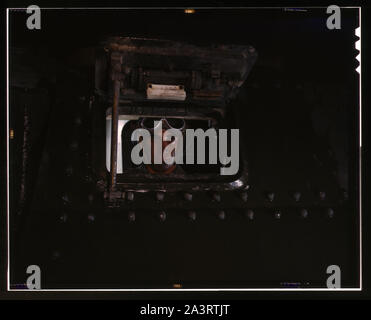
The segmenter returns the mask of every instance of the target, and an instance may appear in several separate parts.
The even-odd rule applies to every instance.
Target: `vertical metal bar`
[[[114,93],[113,100],[112,115],[111,138],[111,161],[110,170],[111,176],[110,191],[115,191],[116,189],[117,164],[117,154],[118,132],[118,110],[120,94],[120,81],[116,79],[114,82]]]

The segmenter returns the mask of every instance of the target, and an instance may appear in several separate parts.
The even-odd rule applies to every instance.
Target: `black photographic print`
[[[6,100],[4,111],[4,159],[2,203],[4,290],[13,295],[71,294],[110,293],[165,294],[168,298],[175,294],[252,295],[256,292],[304,294],[362,293],[364,272],[363,227],[363,171],[362,148],[365,140],[362,98],[366,87],[362,83],[362,45],[362,7],[337,4],[317,6],[233,7],[224,6],[192,7],[43,6],[36,3],[25,6],[9,5],[6,11]],[[153,309],[151,304],[136,308],[135,314],[178,316],[188,314],[228,316],[233,306],[192,305],[182,309]]]

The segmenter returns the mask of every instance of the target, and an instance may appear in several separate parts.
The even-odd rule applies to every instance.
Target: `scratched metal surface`
[[[216,15],[210,10],[190,17],[176,12],[161,13],[141,12],[120,13],[107,10],[103,13],[68,12],[57,15],[51,10],[42,21],[51,28],[31,36],[16,24],[22,19],[21,12],[10,21],[16,36],[12,41],[14,76],[12,80],[11,123],[16,130],[11,145],[11,240],[11,281],[13,285],[24,283],[26,266],[36,264],[42,268],[42,288],[173,288],[175,283],[185,287],[282,287],[290,283],[304,287],[324,287],[326,283],[326,266],[333,264],[341,265],[343,286],[357,287],[359,278],[357,182],[357,119],[358,93],[353,33],[356,23],[356,12],[351,10],[342,16],[344,25],[340,32],[325,30],[325,12],[312,10],[308,12],[258,11],[231,11]],[[221,202],[214,202],[209,193],[195,193],[191,202],[184,200],[182,193],[167,193],[163,201],[156,201],[155,193],[135,194],[134,201],[126,201],[120,208],[113,210],[105,209],[101,194],[97,191],[88,155],[94,147],[90,142],[89,102],[93,94],[91,49],[102,36],[122,33],[124,29],[131,35],[165,37],[170,39],[253,44],[259,52],[259,59],[230,110],[241,121],[241,137],[247,152],[250,186],[247,201],[243,201],[237,192],[221,193]],[[29,125],[24,200],[21,192],[24,109]],[[196,220],[191,222],[187,215],[188,210],[196,211]],[[68,18],[71,23],[62,31],[58,25]],[[161,210],[166,211],[166,220],[161,222],[157,216]],[[98,16],[108,23],[97,26],[93,22]],[[300,201],[294,201],[293,194],[296,190],[301,193]],[[275,196],[272,202],[267,201],[267,192],[274,192]],[[128,212],[135,212],[136,222],[129,221]],[[253,220],[246,215],[248,208],[254,212]],[[327,192],[324,200],[319,199],[319,191]],[[174,31],[169,28],[176,20],[178,28]],[[227,217],[221,221],[219,214],[222,209]],[[308,210],[308,217],[302,218],[302,209]],[[131,24],[139,18],[148,23]],[[23,59],[32,55],[38,59]]]

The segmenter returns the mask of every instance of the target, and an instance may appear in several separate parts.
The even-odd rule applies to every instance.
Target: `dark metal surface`
[[[13,288],[25,282],[27,265],[36,264],[42,269],[42,288],[174,288],[180,284],[184,288],[264,288],[296,286],[305,288],[326,287],[326,267],[333,264],[341,266],[343,287],[358,287],[359,281],[358,124],[358,75],[354,70],[354,30],[357,25],[357,11],[342,12],[343,28],[337,33],[323,32],[327,13],[314,9],[306,13],[247,11],[241,13],[229,11],[220,16],[207,12],[190,17],[180,13],[128,13],[109,11],[84,15],[85,24],[81,24],[81,13],[49,10],[43,17],[50,29],[41,30],[37,37],[17,27],[16,16],[10,26],[17,36],[11,46],[23,48],[24,56],[36,55],[34,70],[40,68],[36,61],[48,61],[48,72],[34,73],[27,93],[23,88],[25,82],[12,78],[10,124],[14,131],[14,139],[10,142],[11,174],[11,214],[10,277]],[[97,123],[106,117],[105,109],[95,112],[102,96],[94,91],[94,53],[99,37],[124,32],[131,35],[189,40],[202,40],[207,43],[252,43],[259,51],[259,59],[236,98],[221,117],[231,120],[234,116],[240,132],[242,146],[246,151],[249,189],[241,191],[196,192],[183,190],[158,195],[155,190],[148,192],[120,191],[122,200],[118,207],[106,208],[101,191],[108,187],[101,180],[103,172],[96,170],[92,160],[103,156],[95,144]],[[29,202],[27,213],[15,220],[19,198],[23,127],[23,106],[25,100],[32,102],[29,111],[31,122],[31,144],[37,152],[30,153],[31,192],[27,195]],[[59,35],[56,26],[66,20],[81,27],[64,30]],[[10,62],[20,70],[21,63],[33,64],[20,56]],[[145,19],[154,29],[150,32],[137,23],[138,19]],[[104,28],[96,23],[98,17],[105,20]],[[187,108],[180,107],[174,113],[188,112]],[[24,14],[19,14],[20,25],[24,26]],[[137,103],[134,112],[146,109]],[[179,28],[169,33],[175,22]],[[34,50],[35,45],[49,50]]]
[[[258,56],[256,50],[252,46],[232,45],[211,45],[197,45],[187,42],[143,38],[113,37],[103,42],[104,47],[96,52],[96,92],[108,96],[112,95],[110,86],[105,83],[107,68],[110,64],[106,62],[107,56],[123,58],[121,65],[115,65],[115,69],[110,71],[116,78],[121,80],[123,84],[121,91],[123,101],[129,102],[140,101],[146,101],[145,89],[151,84],[175,84],[185,86],[187,94],[186,101],[201,106],[213,105],[222,107],[235,97],[239,89],[248,76]]]

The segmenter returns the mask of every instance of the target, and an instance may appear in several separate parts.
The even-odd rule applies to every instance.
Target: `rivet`
[[[254,218],[254,214],[253,210],[249,209],[248,209],[245,214],[246,214],[246,216],[249,220],[253,220]]]
[[[300,213],[302,218],[307,218],[308,216],[308,210],[304,208],[302,209],[301,209]]]
[[[126,197],[128,201],[133,201],[134,199],[134,193],[130,191],[128,193],[127,191]]]
[[[184,193],[184,199],[188,201],[192,201],[193,197],[192,193]]]
[[[332,208],[328,208],[327,211],[327,215],[329,218],[333,218],[334,216],[334,210]]]
[[[274,192],[269,192],[268,191],[267,196],[268,201],[272,202],[273,201],[275,196]]]
[[[191,221],[195,221],[197,216],[195,211],[191,210],[193,211],[189,211],[187,215],[188,215],[188,217]]]
[[[159,201],[163,201],[165,196],[165,193],[163,192],[156,192],[156,200]]]
[[[134,222],[136,219],[136,215],[134,211],[130,211],[128,214],[128,218],[129,222]]]
[[[212,196],[213,200],[217,202],[220,202],[221,200],[221,195],[219,193],[215,192],[212,194]]]
[[[226,216],[226,214],[224,210],[220,210],[219,212],[218,210],[217,217],[221,220],[225,220]]]
[[[66,205],[70,203],[70,200],[67,194],[63,194],[62,197],[63,204]]]
[[[160,211],[158,215],[159,220],[162,222],[164,222],[166,219],[166,213],[164,211]]]
[[[276,219],[280,219],[281,217],[281,211],[280,210],[276,210],[274,214],[274,216]]]
[[[295,191],[297,192],[294,192],[293,197],[296,202],[299,202],[301,197],[301,193],[299,191]]]
[[[246,202],[248,199],[248,193],[246,192],[241,192],[240,195],[242,201]]]
[[[64,223],[66,222],[68,217],[66,213],[62,213],[59,218],[60,221]]]
[[[324,200],[326,197],[326,192],[322,191],[321,192],[320,190],[319,195],[320,200]]]

